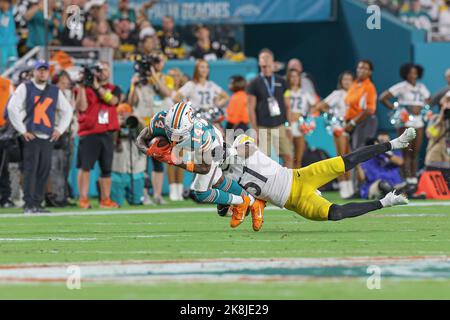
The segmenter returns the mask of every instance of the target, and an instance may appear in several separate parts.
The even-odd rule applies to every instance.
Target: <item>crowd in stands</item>
[[[112,48],[114,52],[114,59],[129,59],[136,54],[150,54],[157,51],[163,52],[168,59],[193,59],[204,58],[205,60],[224,59],[242,60],[244,57],[240,51],[241,45],[231,36],[232,32],[223,32],[224,27],[208,27],[201,25],[179,29],[176,25],[176,21],[170,16],[163,17],[160,29],[152,25],[147,16],[147,10],[153,6],[157,1],[146,2],[138,7],[126,0],[118,0],[116,8],[111,8],[106,0],[48,0],[48,32],[46,32],[46,21],[44,17],[44,0],[0,0],[0,35],[2,40],[0,44],[1,57],[0,64],[0,70],[5,69],[13,63],[17,57],[22,55],[32,48],[39,46],[43,46],[47,43],[52,46],[63,46]],[[213,35],[216,29],[221,32],[221,38],[215,39]],[[77,6],[70,10],[63,10],[71,6]]]
[[[369,4],[376,4],[398,16],[403,21],[417,28],[434,33],[430,40],[437,41],[450,41],[450,0],[366,0],[363,1]]]

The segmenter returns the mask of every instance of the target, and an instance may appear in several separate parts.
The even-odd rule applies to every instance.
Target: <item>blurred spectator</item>
[[[143,124],[143,126],[148,126],[152,117],[158,112],[170,107],[170,102],[168,105],[166,99],[171,96],[173,89],[173,79],[162,74],[165,62],[165,57],[162,54],[150,56],[151,62],[144,57],[141,58],[145,60],[137,61],[139,73],[134,75],[131,82],[129,97],[129,102],[134,108],[134,113]],[[154,199],[155,204],[165,204],[162,195],[162,188],[164,176],[164,172],[163,163],[151,158],[153,163],[152,180]],[[146,193],[144,193],[144,204],[153,204]]]
[[[100,62],[95,69],[90,71],[93,75],[92,79],[87,73],[84,73],[83,79],[76,90],[76,107],[78,112],[79,132],[80,139],[78,149],[77,169],[79,169],[78,184],[80,194],[79,207],[85,209],[91,208],[88,198],[90,172],[93,168],[96,161],[98,160],[100,165],[101,175],[99,180],[101,196],[100,208],[117,208],[118,204],[110,200],[111,181],[112,161],[114,148],[112,131],[119,131],[119,123],[116,108],[121,99],[122,94],[120,88],[109,82],[110,74],[110,68],[107,62]]]
[[[167,166],[167,170],[169,185],[169,199],[172,201],[179,201],[183,200],[183,187],[184,169],[174,166]],[[187,81],[186,77],[182,74],[181,70],[177,68],[173,68],[168,71],[168,75],[173,79],[173,89],[176,93]]]
[[[293,164],[294,168],[301,168],[303,156],[305,148],[305,140],[304,135],[308,133],[304,129],[306,118],[310,115],[312,107],[317,103],[317,98],[309,92],[304,89],[300,72],[295,69],[290,69],[287,74],[287,79],[288,89],[285,93],[284,96],[289,99],[290,109],[291,116],[289,120],[293,138],[294,146],[294,155]]]
[[[360,192],[361,198],[368,199],[382,199],[386,194],[394,189],[398,189],[403,188],[405,184],[400,174],[400,168],[403,164],[403,159],[399,150],[389,151],[379,155],[361,164],[361,168],[363,173],[363,183],[360,188]],[[383,132],[384,133],[379,133],[377,138],[375,141],[369,140],[368,144],[381,143],[385,143],[390,141],[390,138],[388,134]]]
[[[129,20],[123,18],[119,18],[121,19],[114,23],[114,32],[119,36],[120,44],[118,50],[119,55],[123,59],[127,59],[132,54],[136,52],[138,46],[139,38],[139,34],[132,29],[132,25]]]
[[[420,0],[421,6],[423,11],[425,11],[430,17],[432,21],[437,21],[439,14],[440,9],[441,5],[446,1],[440,0]]]
[[[429,122],[426,134],[429,140],[428,143],[425,161],[426,171],[432,171],[436,170],[441,171],[450,189],[450,93],[447,93],[443,99],[443,104],[439,114],[435,115]]]
[[[11,0],[0,0],[0,37],[1,41],[0,46],[0,71],[7,69],[11,58],[16,58],[18,54],[17,53],[17,47],[18,39],[16,33],[15,23],[13,15],[12,5]]]
[[[200,26],[196,29],[195,34],[197,41],[193,49],[190,54],[191,57],[197,59],[203,59],[207,61],[220,59],[222,58],[226,58],[228,49],[225,45],[216,40],[212,41],[210,38],[210,32],[208,28],[204,26]]]
[[[352,73],[348,71],[339,74],[337,89],[335,90],[317,105],[318,110],[329,113],[329,118],[331,118],[331,127],[336,150],[338,156],[342,156],[346,154],[350,153],[350,142],[348,133],[344,131],[343,125],[344,125],[343,121],[348,108],[345,98],[350,87],[354,79]],[[354,195],[355,193],[351,179],[350,171],[338,177],[340,195],[342,199],[346,199]]]
[[[310,94],[315,97],[317,96],[317,93],[315,85],[311,77],[308,73],[304,72],[303,65],[301,61],[299,59],[293,58],[288,61],[287,68],[287,72],[292,69],[298,71],[301,75],[302,90],[309,93]]]
[[[175,31],[175,27],[174,18],[171,16],[164,16],[162,22],[162,30],[158,31],[157,35],[159,39],[162,50],[166,56],[170,59],[181,59],[185,57],[185,51],[182,46],[182,42],[179,34]]]
[[[138,49],[138,53],[143,56],[150,56],[155,53],[157,52],[158,46],[158,39],[155,34],[155,32],[153,28],[149,27],[148,29],[144,29],[145,33],[144,34],[141,30],[141,36],[143,33],[143,36],[139,38],[141,39],[140,46]]]
[[[12,83],[7,79],[0,76],[0,207],[5,208],[14,207],[14,203],[11,200],[11,185],[8,164],[9,166],[9,149],[15,137],[12,133],[10,126],[5,122],[4,113],[9,98],[13,93]]]
[[[403,168],[404,172],[404,176],[409,184],[413,185],[417,185],[417,177],[416,177],[419,153],[423,139],[424,131],[424,123],[422,110],[428,102],[430,97],[430,93],[425,85],[417,80],[422,79],[423,69],[420,65],[410,64],[403,64],[400,69],[400,75],[403,81],[392,86],[380,96],[380,100],[390,109],[397,109],[397,106],[391,103],[389,99],[397,98],[399,117],[397,122],[398,134],[400,135],[409,127],[415,128],[417,136],[410,144],[409,148],[403,149],[403,155],[405,164]]]
[[[373,71],[373,65],[371,61],[367,60],[360,60],[358,63],[356,73],[356,78],[348,90],[345,100],[348,107],[345,117],[346,125],[344,129],[351,135],[351,147],[353,151],[365,145],[366,141],[375,137],[377,130],[378,122],[375,114],[376,110],[377,94],[376,89],[371,80],[371,78]]]
[[[414,26],[419,29],[423,29],[427,31],[431,31],[432,25],[432,19],[427,12],[422,9],[421,0],[411,0],[411,8],[404,12],[400,13],[400,19],[405,22],[409,24]]]
[[[247,106],[248,99],[247,95],[245,91],[247,85],[246,80],[240,75],[231,77],[229,86],[229,90],[233,93],[229,101],[226,112],[226,118],[227,122],[226,129],[231,129],[236,130],[240,129],[245,132],[249,129],[249,125],[248,104]]]
[[[438,29],[440,34],[439,39],[439,40],[444,41],[450,41],[450,0],[446,0],[446,5],[442,7],[440,11],[439,10],[438,25]]]
[[[120,43],[118,36],[112,32],[110,27],[109,24],[106,19],[98,22],[95,26],[93,32],[93,39],[97,39],[96,44],[97,47],[104,47],[111,48],[115,50],[119,47]]]
[[[117,23],[121,20],[128,20],[130,24],[130,30],[134,30],[136,27],[137,20],[136,15],[136,11],[132,8],[129,7],[129,0],[118,0],[117,6],[118,10],[116,13],[111,16],[111,20],[113,24]]]
[[[31,49],[37,46],[44,46],[46,42],[45,23],[43,8],[43,0],[40,0],[36,3],[31,5],[27,11],[24,15],[24,18],[27,22],[28,29],[29,31],[26,46]],[[48,23],[48,30],[47,39],[49,44],[54,37],[54,33],[56,32],[59,25],[60,17],[58,17],[54,11],[55,5],[55,0],[48,0],[48,14],[49,18]]]
[[[432,96],[430,100],[430,106],[439,106],[440,108],[440,103],[442,99],[446,94],[446,93],[450,91],[450,68],[446,70],[444,75],[447,82],[447,86],[446,86],[434,94]]]
[[[53,146],[52,159],[52,164],[49,178],[47,184],[45,199],[47,207],[63,207],[68,204],[69,192],[69,187],[68,178],[70,170],[71,160],[71,156],[73,145],[71,127],[72,129],[72,122],[68,128],[54,144]],[[54,84],[58,87],[72,107],[71,112],[73,116],[74,110],[74,101],[72,95],[72,82],[69,75],[66,71],[61,71],[53,77],[52,82]],[[56,126],[61,122],[60,113],[57,113],[55,119]]]
[[[287,84],[284,78],[278,75],[274,74],[274,54],[268,49],[262,49],[259,54],[259,65],[261,73],[250,82],[247,88],[248,98],[249,117],[252,128],[256,131],[256,135],[259,139],[259,130],[263,128],[262,134],[266,134],[267,139],[259,142],[260,147],[267,155],[271,156],[271,143],[274,143],[274,147],[283,160],[286,167],[292,168],[292,148],[288,136],[288,130],[290,115],[289,103],[288,98],[284,97],[284,93],[287,89]]]
[[[24,212],[29,214],[34,213],[49,212],[41,206],[44,199],[44,193],[51,167],[51,161],[54,142],[58,141],[70,124],[73,111],[71,106],[60,89],[53,85],[48,83],[49,77],[49,64],[45,61],[37,61],[35,65],[34,76],[32,80],[22,84],[17,88],[8,105],[8,115],[12,124],[22,137],[23,141],[23,183],[25,207]],[[55,122],[56,113],[60,114],[59,123]]]
[[[214,82],[209,79],[210,69],[207,61],[200,59],[196,62],[194,69],[194,73],[191,81],[189,81],[179,89],[174,98],[175,102],[185,99],[191,102],[193,108],[199,108],[205,110],[212,108],[215,106],[219,107],[223,107],[229,99],[228,94],[219,86]]]

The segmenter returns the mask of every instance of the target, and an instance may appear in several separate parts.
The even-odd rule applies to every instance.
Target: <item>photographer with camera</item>
[[[110,68],[107,62],[100,62],[92,67],[84,67],[81,80],[75,91],[76,96],[75,105],[78,112],[78,119],[79,127],[78,134],[80,138],[78,149],[77,164],[77,168],[79,169],[78,184],[80,196],[79,207],[85,209],[91,208],[88,198],[90,172],[93,168],[96,161],[99,161],[101,172],[101,176],[99,180],[101,197],[100,204],[100,208],[117,208],[118,204],[110,200],[112,162],[114,149],[113,132],[118,131],[120,127],[116,108],[120,101],[122,94],[120,88],[109,82],[110,74]]]
[[[145,173],[147,165],[147,156],[141,152],[139,150],[134,142],[144,126],[134,114],[130,105],[126,103],[121,103],[117,108],[120,125],[120,130],[115,141],[114,154],[112,168],[112,178],[111,199],[121,205],[126,201],[131,205],[137,205],[142,204],[144,195],[145,181]]]
[[[149,56],[142,56],[137,59],[135,65],[136,74],[132,77],[128,101],[133,107],[134,113],[145,126],[149,124],[152,117],[158,112],[170,106],[170,98],[173,88],[173,79],[161,73],[165,64],[165,57],[161,54],[154,54]],[[157,204],[163,204],[162,192],[162,188],[164,176],[164,169],[162,163],[152,158],[153,166],[152,177],[152,181],[154,201]],[[145,189],[144,196],[144,204],[153,204],[148,196],[147,189]]]
[[[426,134],[429,140],[426,153],[425,161],[426,171],[441,171],[450,189],[450,92],[448,92],[442,99],[442,104],[440,113],[433,116],[428,125],[426,132]]]

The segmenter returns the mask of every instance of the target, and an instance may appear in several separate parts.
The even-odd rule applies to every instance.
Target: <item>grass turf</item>
[[[450,206],[437,205],[430,202],[425,206],[407,206],[384,209],[358,218],[334,222],[311,222],[287,210],[267,210],[263,229],[258,233],[252,232],[250,219],[236,229],[230,229],[228,219],[220,218],[213,212],[168,213],[121,215],[87,215],[51,217],[4,218],[0,219],[0,264],[51,262],[73,263],[85,261],[136,260],[162,260],[216,258],[336,257],[379,256],[450,255]],[[322,279],[287,283],[175,283],[153,284],[84,284],[81,290],[67,290],[64,284],[0,285],[0,298],[65,298],[206,299],[231,299],[235,298],[260,299],[340,298],[450,298],[450,279],[438,280],[384,279],[381,290],[367,290],[363,278]],[[179,203],[166,206],[173,208],[196,207],[195,203]],[[336,194],[327,194],[327,198],[336,199]],[[139,207],[129,207],[124,209],[142,209]]]

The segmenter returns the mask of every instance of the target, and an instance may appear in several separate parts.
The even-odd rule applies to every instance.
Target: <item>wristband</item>
[[[194,168],[194,162],[192,161],[188,161],[186,164],[186,170],[192,172],[193,172]]]
[[[102,97],[104,101],[108,103],[112,100],[113,96],[111,92],[110,91],[106,91],[103,95]]]

